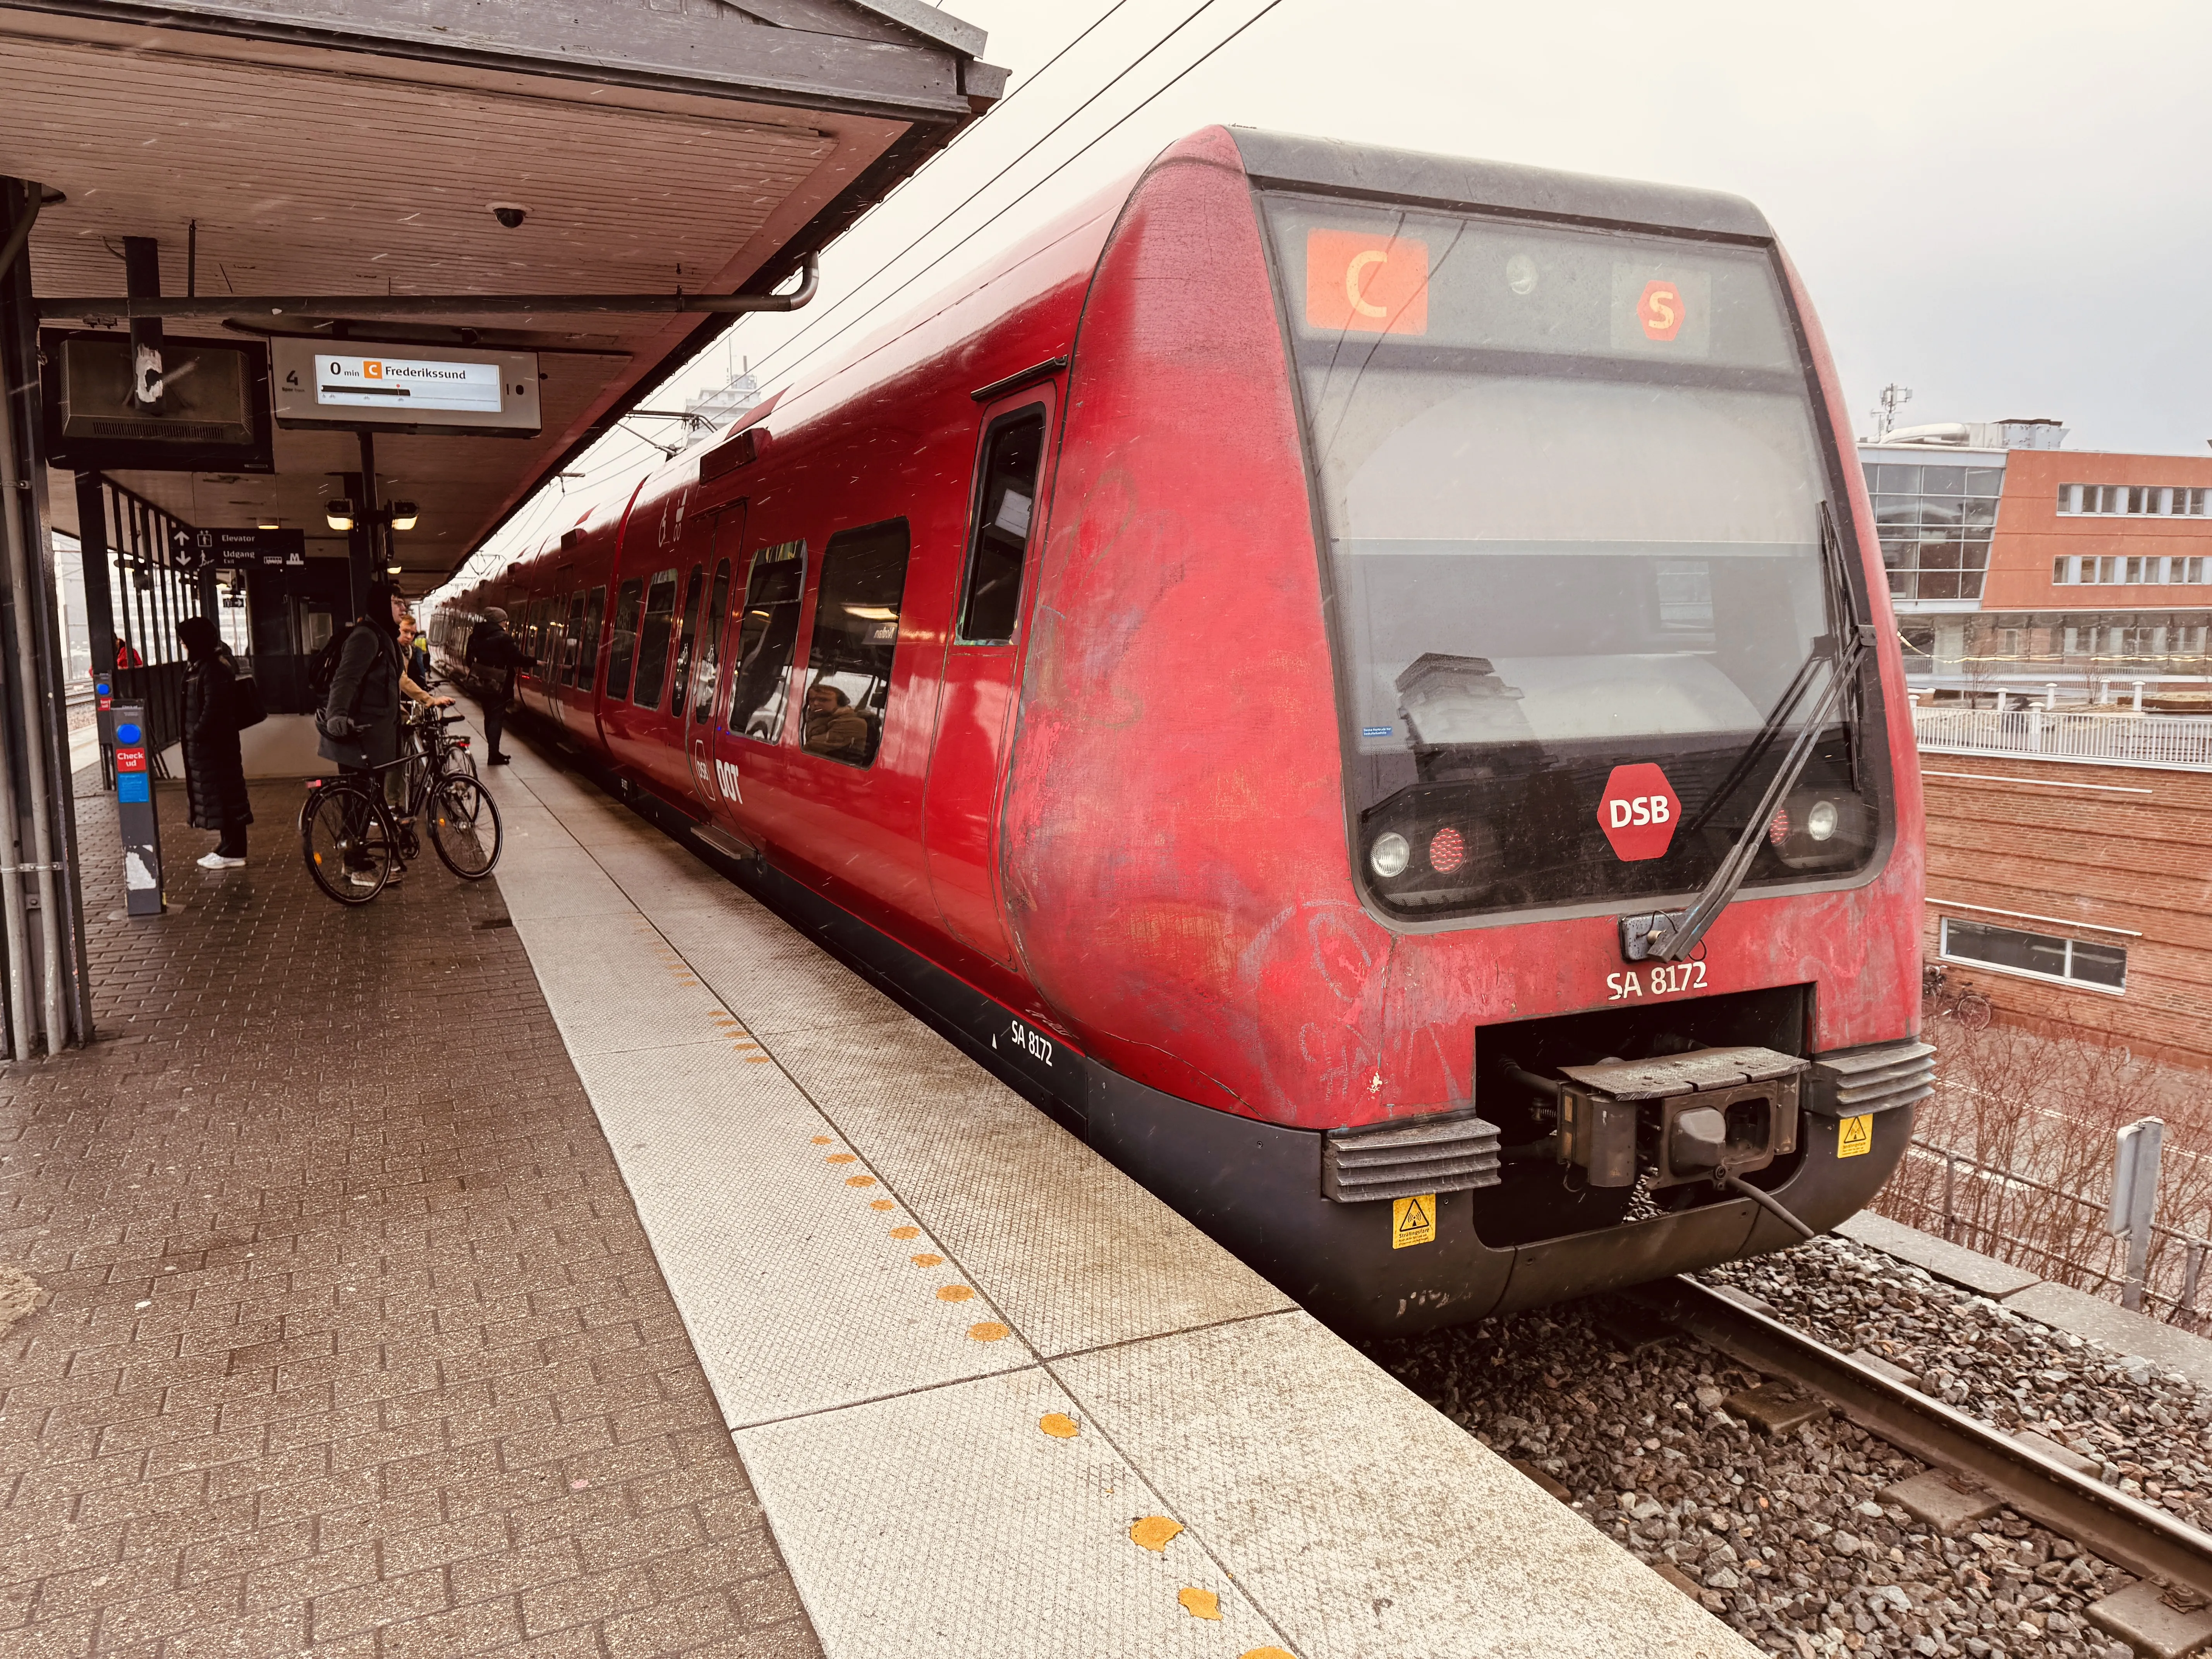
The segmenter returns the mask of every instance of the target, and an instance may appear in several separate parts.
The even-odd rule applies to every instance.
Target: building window
[[[2135,585],[2156,584],[2163,581],[2164,559],[2154,556],[2130,556],[2126,559],[2125,582]]]
[[[2212,504],[2212,489],[2199,487],[2124,486],[2067,483],[2057,487],[2057,511],[2063,514],[2080,514],[2142,516],[2168,515],[2205,516]]]
[[[2124,991],[2126,950],[2123,947],[2018,930],[1945,916],[1941,922],[1941,953],[1945,960],[1967,963],[2056,982],[2073,984],[2116,993]]]
[[[1896,599],[1979,600],[2004,476],[2002,468],[1881,464],[1865,468],[1892,594]]]
[[[2169,580],[2178,583],[2201,584],[2206,580],[2205,572],[2206,560],[2201,556],[2185,557],[2172,560],[2172,570]]]

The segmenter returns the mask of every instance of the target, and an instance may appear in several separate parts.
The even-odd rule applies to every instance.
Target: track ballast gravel
[[[1769,1438],[1729,1410],[1728,1396],[1763,1379],[1682,1334],[1652,1339],[1596,1302],[1561,1306],[1368,1348],[1377,1362],[1496,1451],[1509,1457],[1761,1647],[1779,1654],[2125,1659],[2130,1651],[2086,1619],[2087,1605],[2133,1583],[2129,1575],[2008,1510],[1972,1532],[1946,1539],[1881,1499],[1882,1490],[1923,1466],[1837,1417]],[[1936,1282],[1915,1267],[1832,1237],[1782,1255],[1735,1264],[1704,1277],[1758,1295],[1784,1320],[1845,1351],[1863,1346],[1910,1369],[1953,1403],[2009,1430],[2027,1425],[2105,1460],[2108,1478],[2203,1524],[2197,1504],[2212,1479],[2204,1462],[2212,1411],[2188,1383]]]

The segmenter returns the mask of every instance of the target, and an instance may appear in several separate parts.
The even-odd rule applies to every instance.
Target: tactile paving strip
[[[1306,1659],[1453,1654],[1494,1659],[1620,1659],[1620,1655],[1749,1656],[1757,1650],[1303,1313],[1291,1313],[1128,1345],[1057,1363],[1054,1372],[1159,1489],[1163,1498],[1222,1558]]]
[[[732,1040],[575,1058],[579,1073],[591,1096],[727,1421],[732,1427],[815,1412],[1022,1365],[1031,1357],[993,1307],[778,1069],[750,1064]]]
[[[893,1181],[1041,1352],[1051,1355],[1286,1309],[1291,1301],[919,1021],[902,1015],[862,1030],[792,1031],[774,1038],[779,1063],[879,1170]]]
[[[737,1442],[825,1651],[845,1659],[970,1659],[999,1655],[1050,1659],[1224,1659],[1280,1644],[1281,1638],[1200,1541],[1183,1530],[1164,1539],[1162,1500],[1042,1370],[1032,1369],[739,1433]]]

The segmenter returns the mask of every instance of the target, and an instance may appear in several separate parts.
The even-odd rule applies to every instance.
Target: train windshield
[[[1349,774],[1368,890],[1387,908],[1416,918],[1683,893],[1701,886],[1744,829],[1785,751],[1774,717],[1823,672],[1808,661],[1833,650],[1830,571],[1820,528],[1832,477],[1813,422],[1810,383],[1768,255],[1753,248],[1402,210],[1281,193],[1267,198],[1327,543]],[[1750,878],[1753,884],[1848,874],[1872,856],[1875,828],[1848,706],[1785,803]],[[1614,796],[1629,802],[1633,826],[1608,825]],[[1671,829],[1638,837],[1656,812]]]

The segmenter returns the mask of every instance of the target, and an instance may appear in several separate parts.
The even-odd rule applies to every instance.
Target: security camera
[[[495,203],[489,204],[489,210],[499,224],[508,229],[518,228],[526,222],[529,210],[522,205],[507,203]]]

